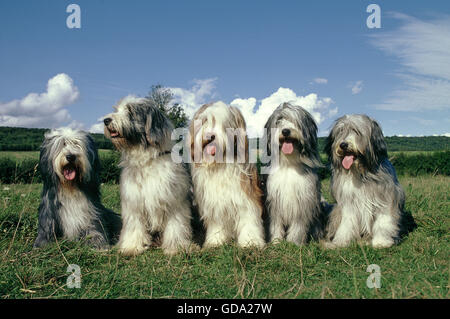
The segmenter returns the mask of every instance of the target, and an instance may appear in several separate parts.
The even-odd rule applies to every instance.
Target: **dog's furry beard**
[[[264,140],[268,142],[267,151],[271,152],[273,147],[279,147],[279,157],[278,164],[266,178],[267,207],[269,212],[270,226],[270,235],[273,242],[281,240],[285,238],[289,241],[300,245],[311,239],[317,239],[322,236],[323,222],[324,216],[321,201],[320,182],[317,173],[317,168],[321,167],[317,145],[317,127],[311,115],[303,108],[283,102],[273,113],[269,118],[265,126],[266,135]],[[270,145],[273,132],[278,137],[279,145]]]
[[[377,122],[365,115],[346,115],[336,121],[327,139],[325,149],[330,159],[332,172],[331,187],[333,195],[337,202],[331,214],[328,229],[329,247],[346,246],[352,239],[356,239],[362,236],[371,240],[373,247],[389,247],[400,240],[400,235],[404,230],[403,220],[405,195],[403,190],[398,181],[394,168],[387,158],[387,149],[381,129]]]
[[[191,153],[193,161],[191,168],[195,199],[198,205],[199,213],[206,227],[205,248],[223,244],[234,237],[239,245],[244,247],[253,246],[261,247],[265,244],[261,217],[262,213],[261,197],[262,193],[259,187],[256,167],[248,162],[248,148],[245,121],[240,111],[221,102],[202,106],[195,114],[190,125]],[[227,129],[242,132],[230,142],[226,134]],[[195,151],[196,145],[202,147],[202,154],[210,155],[195,158]],[[230,151],[229,147],[234,147],[236,151],[233,157],[228,156],[228,161],[223,160]],[[219,154],[218,149],[221,153],[219,161],[215,155]],[[200,127],[196,128],[196,123],[201,123]],[[215,139],[209,139],[212,135]],[[206,145],[204,139],[208,139]]]
[[[100,182],[99,178],[100,164],[96,147],[91,137],[86,133],[65,128],[65,129],[54,130],[45,134],[45,139],[41,147],[40,158],[40,169],[43,180],[42,200],[39,209],[39,220],[38,235],[35,242],[34,247],[40,247],[57,237],[61,237],[72,240],[88,236],[89,243],[98,248],[106,248],[109,244],[114,242],[116,234],[120,226],[120,220],[118,216],[104,207],[100,201]]]
[[[119,102],[114,113],[107,115],[104,121],[105,125],[105,134],[122,154],[120,165],[122,168],[120,185],[123,226],[118,244],[119,249],[123,254],[130,255],[138,254],[149,247],[152,243],[152,233],[161,233],[161,246],[166,254],[170,255],[189,248],[191,244],[191,236],[190,183],[188,173],[183,166],[172,161],[169,153],[172,145],[171,134],[173,127],[170,121],[150,100],[127,97]]]

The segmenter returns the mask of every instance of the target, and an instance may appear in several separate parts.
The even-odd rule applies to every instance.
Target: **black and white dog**
[[[63,129],[53,130],[45,134],[45,139],[41,147],[40,156],[40,169],[43,180],[42,200],[39,209],[39,217],[38,234],[34,244],[35,248],[42,246],[58,237],[71,240],[86,238],[91,245],[99,249],[104,249],[113,244],[121,224],[119,216],[107,209],[101,204],[99,187],[100,183],[99,178],[100,164],[97,149],[92,138],[85,132],[65,128]]]
[[[165,254],[174,254],[182,250],[187,251],[195,246],[191,246],[192,232],[191,226],[190,181],[188,173],[182,165],[172,161],[170,153],[173,144],[171,137],[173,126],[169,119],[155,106],[147,99],[128,96],[121,100],[115,107],[115,111],[104,118],[105,134],[122,154],[120,165],[122,169],[120,181],[121,213],[123,220],[123,226],[118,244],[119,251],[126,255],[135,255],[142,252],[153,244],[154,240],[153,234],[161,233],[161,246]]]
[[[364,237],[370,240],[373,247],[389,247],[398,242],[402,233],[406,231],[404,207],[405,195],[403,190],[397,179],[395,169],[389,161],[387,154],[387,148],[381,128],[376,121],[365,115],[346,115],[336,120],[336,121],[327,139],[326,152],[331,163],[332,173],[331,186],[332,194],[337,202],[332,211],[328,227],[328,242],[326,246],[330,248],[346,246],[354,239]]]
[[[285,239],[296,244],[302,244],[311,239],[317,239],[322,236],[324,214],[323,205],[321,201],[321,195],[320,182],[317,171],[321,164],[317,147],[317,126],[310,113],[301,107],[287,103],[283,103],[272,114],[265,125],[265,141],[267,141],[267,152],[272,156],[277,156],[278,163],[271,162],[272,169],[265,181],[266,193],[266,199],[270,222],[270,235],[272,243]]]

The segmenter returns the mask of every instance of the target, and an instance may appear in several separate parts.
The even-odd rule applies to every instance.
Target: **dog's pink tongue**
[[[293,151],[293,143],[291,142],[284,142],[282,146],[282,152],[285,154],[291,154]]]
[[[75,179],[76,173],[76,171],[72,168],[64,168],[64,171],[63,171],[65,179],[67,180],[71,180]]]
[[[342,161],[342,164],[344,168],[348,170],[352,165],[354,160],[354,156],[352,155],[347,155],[347,157],[346,155]]]
[[[216,152],[216,146],[214,145],[208,145],[207,144],[206,149],[207,154],[214,156]]]

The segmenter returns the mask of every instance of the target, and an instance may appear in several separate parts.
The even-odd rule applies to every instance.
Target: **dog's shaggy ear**
[[[233,126],[238,129],[242,129],[244,131],[239,130],[238,136],[234,135],[234,155],[241,154],[244,152],[245,156],[245,161],[249,160],[248,159],[248,139],[246,129],[246,125],[245,120],[240,110],[235,107],[230,106],[230,112],[232,113],[234,121]]]
[[[303,150],[300,152],[305,154],[310,161],[310,165],[314,168],[315,167],[321,167],[322,165],[319,154],[318,150],[317,133],[318,129],[315,121],[312,116],[307,110],[301,109],[303,113],[302,118],[303,116],[303,121],[299,121],[298,126],[301,127],[303,136],[304,144]]]
[[[194,123],[194,119],[193,119],[190,124],[189,129],[189,141],[188,141],[190,148],[190,155],[192,162],[194,162],[195,156],[194,157],[195,153],[195,138]]]
[[[333,150],[332,150],[334,142],[334,126],[330,131],[328,136],[327,137],[325,142],[324,151],[327,155],[330,162],[331,162],[333,154]]]
[[[162,151],[170,150],[170,143],[171,133],[173,126],[169,119],[158,109],[156,107],[150,106],[148,110],[145,127],[145,134],[148,144],[154,147],[158,148]]]
[[[370,122],[370,128],[371,132],[370,137],[370,142],[368,146],[368,151],[370,155],[368,159],[370,165],[373,167],[377,166],[383,159],[387,158],[387,148],[381,128],[378,123],[374,119],[368,118]]]
[[[97,147],[95,142],[91,135],[87,134],[86,135],[86,141],[87,155],[89,162],[91,166],[91,174],[94,174],[93,175],[89,177],[96,183],[100,183],[100,178],[99,173],[101,170],[101,163],[99,158],[98,153]]]
[[[265,152],[269,157],[271,154],[271,143],[272,135],[271,128],[275,126],[275,122],[279,114],[278,107],[271,115],[268,119],[264,127],[264,131],[262,139],[260,139],[261,143],[266,144],[264,145],[260,145],[260,149],[262,148],[263,152]]]

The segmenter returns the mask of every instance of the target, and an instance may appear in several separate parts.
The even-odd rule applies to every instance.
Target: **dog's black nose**
[[[68,162],[74,162],[76,158],[76,155],[70,154],[65,156],[67,157],[66,158]]]
[[[348,143],[347,142],[343,142],[339,145],[341,149],[346,150],[348,147]]]
[[[215,135],[213,134],[211,135],[210,135],[208,139],[209,141],[213,141],[215,139]]]
[[[105,126],[108,126],[112,121],[112,119],[110,118],[105,118],[104,121]]]
[[[291,132],[290,129],[283,129],[282,131],[282,135],[286,137],[290,135]]]

